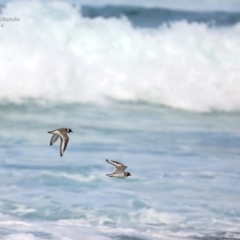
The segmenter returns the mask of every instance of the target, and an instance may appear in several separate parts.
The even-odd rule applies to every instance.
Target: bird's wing
[[[59,132],[59,136],[61,137],[60,152],[60,155],[63,156],[63,154],[67,146],[69,139],[68,135],[66,134],[68,133],[63,132]]]
[[[60,151],[60,155],[63,156],[63,154],[66,148],[68,143],[68,139],[66,140],[65,140],[61,138]]]
[[[115,168],[115,172],[117,170],[125,171],[124,170],[128,167],[124,165],[123,164],[116,161],[106,159],[106,161],[114,166],[115,166],[116,170]]]
[[[113,170],[115,171],[111,174],[122,174],[120,173],[124,174],[124,169],[120,168],[117,168],[117,167]]]
[[[51,146],[58,140],[59,136],[58,134],[53,134],[52,139],[51,137],[50,144]]]

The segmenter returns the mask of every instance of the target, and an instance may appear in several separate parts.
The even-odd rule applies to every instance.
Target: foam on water
[[[7,236],[4,237],[3,240],[38,240],[43,238],[41,238],[36,237],[32,234],[29,234],[21,233],[19,234],[11,234]]]
[[[221,240],[231,239],[235,240],[239,239],[240,235],[237,229],[235,227],[235,232],[230,233],[225,231],[216,233],[207,232],[201,229],[198,233],[191,230],[191,228],[176,228],[172,230],[167,229],[162,226],[144,228],[140,224],[138,229],[132,227],[131,225],[122,227],[99,226],[95,227],[90,224],[84,224],[78,220],[63,220],[55,222],[39,222],[35,221],[30,223],[28,222],[19,222],[12,218],[11,221],[0,221],[0,224],[5,227],[5,232],[1,232],[0,235],[4,240],[33,240],[37,239],[70,240],[78,240],[80,235],[82,239],[94,239],[98,240],[117,239],[135,239],[139,240],[154,239],[167,239],[171,240],[176,239],[223,239]],[[13,231],[12,234],[6,231]]]
[[[54,173],[49,172],[47,173],[47,172],[43,174],[47,176],[52,176],[58,178],[64,178],[79,182],[90,182],[95,180],[97,178],[94,176],[88,176],[90,177],[83,176],[79,174],[68,174],[63,172],[57,173],[54,174]]]
[[[210,28],[203,24],[194,23],[190,24],[184,21],[174,23],[170,27],[163,25],[154,29],[134,28],[126,18],[117,19],[113,18],[107,19],[100,17],[94,19],[84,18],[79,14],[79,9],[63,2],[55,2],[45,3],[36,1],[30,2],[9,2],[2,11],[1,16],[19,17],[21,22],[4,22],[4,27],[0,32],[0,50],[1,54],[0,63],[1,68],[0,77],[1,88],[0,100],[19,103],[25,99],[34,99],[39,102],[90,103],[98,104],[102,102],[107,102],[111,99],[118,101],[145,102],[151,104],[158,104],[191,111],[209,111],[213,110],[234,111],[240,111],[240,78],[239,64],[240,44],[239,40],[240,24],[224,28]]]

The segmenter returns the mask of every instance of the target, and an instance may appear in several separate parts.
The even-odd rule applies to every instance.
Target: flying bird
[[[58,140],[59,136],[61,140],[60,147],[60,156],[63,156],[63,154],[67,146],[69,139],[68,135],[66,134],[72,132],[74,132],[69,128],[59,128],[52,131],[47,132],[53,135],[50,141],[50,144],[51,146]]]
[[[120,178],[125,178],[129,176],[133,176],[128,172],[125,172],[125,169],[128,167],[124,165],[123,164],[116,161],[106,159],[106,160],[108,163],[113,165],[114,167],[115,165],[115,169],[113,173],[109,174],[108,174],[105,176]]]

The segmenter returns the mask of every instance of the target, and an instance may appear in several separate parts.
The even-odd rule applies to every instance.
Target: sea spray
[[[30,98],[40,102],[57,103],[91,103],[95,104],[109,102],[109,100],[131,102],[143,102],[191,111],[198,111],[203,112],[215,110],[220,111],[240,111],[240,105],[240,73],[239,66],[240,44],[239,40],[240,24],[219,28],[210,27],[203,23],[189,23],[185,21],[175,22],[169,26],[164,24],[154,29],[142,28],[135,28],[126,17],[106,19],[102,17],[92,18],[82,17],[78,8],[63,2],[15,2],[7,3],[6,7],[2,9],[2,16],[17,16],[22,21],[5,23],[4,31],[0,30],[0,50],[1,54],[0,63],[1,68],[0,75],[1,88],[0,100],[18,103]]]

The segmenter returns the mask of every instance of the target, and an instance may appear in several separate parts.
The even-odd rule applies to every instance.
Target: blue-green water
[[[213,113],[204,114],[190,113],[147,105],[113,103],[107,106],[76,105],[41,106],[33,104],[18,105],[10,104],[1,106],[1,122],[0,145],[1,153],[0,166],[1,181],[0,188],[0,222],[2,239],[216,239],[238,239],[240,235],[239,229],[240,223],[239,198],[240,170],[239,158],[240,148],[239,114]],[[51,135],[46,132],[61,126],[69,127],[75,132],[70,135],[69,146],[61,159],[59,152],[59,142],[50,148],[49,142]],[[106,158],[117,160],[127,165],[132,177],[124,179],[115,179],[106,177],[113,167],[105,162]]]
[[[236,0],[203,2],[177,1],[139,1],[139,6],[128,6],[132,1],[121,0],[113,6],[98,6],[109,1],[104,0],[88,5],[73,5],[73,1],[0,1],[1,6],[0,19],[0,176],[0,239],[7,240],[159,240],[233,240],[240,239],[240,161],[240,131],[239,127],[240,111],[240,42],[239,5]],[[51,135],[46,132],[60,127],[71,128],[74,133],[69,134],[70,140],[64,156],[60,158],[59,143],[49,146]],[[116,179],[105,176],[113,171],[113,167],[105,162],[107,158],[119,161],[128,166],[127,170],[132,176],[125,179]]]

